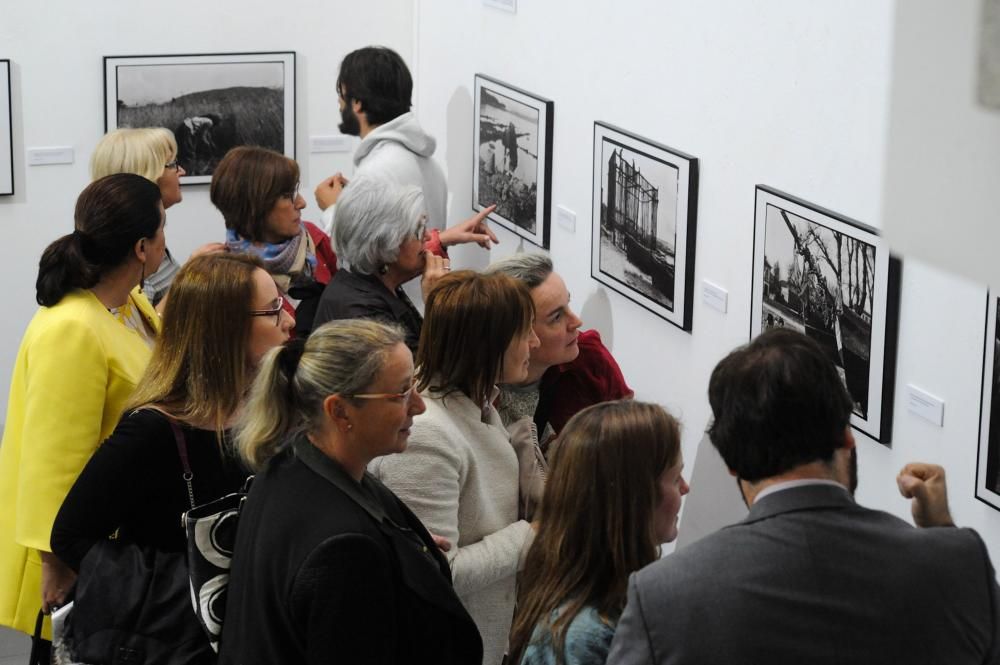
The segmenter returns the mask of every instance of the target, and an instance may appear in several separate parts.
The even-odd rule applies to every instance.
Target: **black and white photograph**
[[[0,61],[0,196],[14,195],[13,166],[13,148],[11,82],[11,66],[9,60],[4,59]]]
[[[987,312],[984,345],[984,357],[982,383],[981,419],[977,468],[976,497],[996,509],[1000,511],[1000,323],[997,316],[999,299],[992,291],[987,297]]]
[[[888,249],[875,229],[764,186],[756,188],[754,271],[751,337],[772,328],[787,328],[806,334],[820,344],[835,365],[854,403],[852,425],[883,444],[890,441],[895,336],[898,307],[898,261],[889,256]]]
[[[547,249],[549,244],[553,102],[483,75],[475,75],[475,92],[473,209],[479,211],[495,203],[497,208],[488,218],[526,240]]]
[[[187,174],[180,179],[182,184],[208,184],[216,166],[229,149],[242,145],[253,145],[271,149],[295,158],[295,52],[256,53],[154,56],[108,56],[104,58],[106,132],[121,127],[165,127],[174,133],[178,146],[178,162]]]
[[[595,279],[684,330],[691,331],[697,196],[698,159],[608,124],[596,122],[594,126],[594,143],[591,274]]]

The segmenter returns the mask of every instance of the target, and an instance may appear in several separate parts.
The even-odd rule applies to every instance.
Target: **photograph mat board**
[[[479,211],[493,203],[498,203],[497,209],[488,218],[527,240],[544,248],[548,247],[550,224],[550,202],[553,102],[482,75],[475,76],[473,164],[473,209]]]
[[[178,160],[187,173],[181,180],[181,184],[201,184],[210,182],[215,165],[230,148],[240,145],[258,145],[295,157],[295,52],[150,56],[105,56],[105,131],[127,126],[163,126],[174,132],[178,145]]]
[[[889,371],[894,365],[895,303],[889,303],[889,292],[898,284],[891,269],[893,261],[884,242],[872,228],[769,188],[758,187],[756,195],[752,303],[751,314],[751,339],[759,334],[767,322],[767,314],[783,316],[781,323],[801,330],[808,324],[816,339],[834,356],[842,355],[847,361],[834,360],[842,377],[848,383],[862,386],[857,392],[868,396],[860,402],[854,394],[856,408],[851,417],[852,425],[877,441],[888,442],[891,411],[891,385],[884,381],[893,379]],[[783,210],[795,226],[813,227],[815,234],[807,243],[816,269],[810,269],[801,255],[792,275],[806,285],[801,290],[778,284],[775,288],[782,295],[765,298],[765,284],[769,285],[773,274],[765,276],[768,232],[790,235],[781,214]],[[858,247],[874,254],[873,265],[868,273],[873,282],[863,299],[856,291],[854,301],[864,301],[864,312],[870,312],[870,326],[861,325],[865,316],[850,308],[851,297],[843,284],[837,284],[830,266],[816,242],[823,241],[831,258],[835,258],[834,240],[839,235],[843,241],[842,272],[847,270],[848,246],[854,240]],[[808,305],[820,294],[836,295],[838,288],[843,299],[842,314],[838,319],[827,302],[826,308]],[[867,346],[867,381],[858,371],[858,345]],[[784,277],[792,267],[787,258],[778,258]],[[791,247],[793,243],[782,240],[770,245]],[[864,273],[858,262],[851,274]],[[776,300],[786,305],[779,311],[773,306]],[[809,320],[803,322],[803,311]]]
[[[13,142],[11,84],[11,66],[9,60],[0,60],[0,195],[14,195],[13,164]]]
[[[1000,377],[1000,356],[997,352],[1000,341],[1000,328],[997,317],[998,307],[998,297],[991,291],[988,295],[984,348],[984,357],[982,383],[981,420],[977,466],[976,497],[996,509],[1000,511],[1000,407],[1000,389],[997,382]]]
[[[697,159],[686,154],[604,123],[595,122],[593,175],[591,273],[592,277],[638,304],[684,330],[690,330],[697,191]],[[608,210],[608,200],[612,186],[616,189],[614,210]],[[616,172],[615,184],[608,184],[613,154]]]

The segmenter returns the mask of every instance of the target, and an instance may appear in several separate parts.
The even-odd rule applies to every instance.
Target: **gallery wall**
[[[919,21],[941,51],[975,49],[966,39],[977,16],[978,0],[960,0],[948,22],[929,12],[901,17],[895,2],[862,0],[800,3],[796,0],[675,2],[575,3],[573,13],[555,3],[519,2],[516,14],[493,9],[476,0],[443,3],[423,1],[416,6],[417,77],[423,82],[416,103],[427,129],[436,135],[452,193],[451,219],[466,217],[471,210],[473,77],[479,71],[555,101],[553,202],[577,213],[575,231],[552,222],[551,255],[588,327],[599,329],[640,399],[661,402],[684,421],[683,449],[689,470],[710,415],[706,392],[710,370],[729,350],[749,338],[755,184],[767,184],[880,229],[887,179],[887,138],[907,109],[890,109],[895,57],[912,57],[912,51],[894,52],[894,36],[902,19]],[[892,448],[885,447],[857,432],[860,472],[859,501],[908,518],[909,505],[896,492],[894,476],[906,462],[919,459],[944,464],[949,476],[953,512],[960,523],[978,528],[1000,561],[1000,514],[974,499],[985,309],[985,287],[912,260],[904,260]],[[603,120],[700,158],[700,172],[693,333],[685,333],[590,279],[593,121]],[[909,414],[904,386],[909,382],[946,401],[942,428]],[[728,311],[724,314],[703,304],[699,290],[706,279],[728,291]],[[688,496],[688,503],[734,496],[711,480]],[[492,254],[496,259],[521,248],[517,238],[501,229],[501,244]],[[984,208],[980,196],[967,213],[995,219],[995,210]],[[939,128],[945,133],[954,115],[945,107]],[[947,165],[960,180],[964,166],[956,159]],[[481,254],[469,251],[465,261],[486,261]]]
[[[209,3],[181,0],[168,5],[134,2],[54,0],[43,5],[26,0],[4,0],[0,24],[0,58],[11,59],[16,193],[13,197],[0,197],[0,260],[5,278],[4,309],[0,322],[0,417],[5,415],[9,378],[21,336],[35,309],[34,288],[38,259],[47,243],[73,229],[72,215],[75,198],[88,182],[88,161],[93,148],[104,134],[103,59],[104,55],[144,55],[271,51],[296,51],[297,78],[297,157],[302,170],[302,192],[308,203],[304,218],[316,221],[320,217],[311,192],[317,181],[339,170],[350,171],[350,152],[310,154],[309,135],[337,135],[339,119],[335,81],[339,62],[348,51],[374,43],[391,46],[409,61],[413,48],[413,4],[407,0],[368,0],[361,17],[356,4],[342,0],[307,0],[249,5],[231,1]],[[166,233],[169,249],[182,260],[195,246],[225,239],[222,217],[208,200],[208,185],[183,187],[184,201],[168,210]],[[24,159],[27,147],[73,146],[76,162],[67,165],[27,166]]]

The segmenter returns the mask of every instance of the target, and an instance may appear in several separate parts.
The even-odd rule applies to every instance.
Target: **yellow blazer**
[[[0,456],[0,624],[31,634],[41,603],[41,562],[39,550],[50,551],[50,533],[56,515],[68,491],[99,444],[111,434],[151,355],[151,349],[138,333],[120,323],[89,290],[75,290],[53,306],[38,309],[22,338],[12,376]],[[136,290],[129,297],[155,331],[160,332],[159,317],[145,296]]]

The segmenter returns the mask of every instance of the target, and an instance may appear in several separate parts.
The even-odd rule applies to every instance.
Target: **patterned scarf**
[[[286,294],[291,287],[308,285],[315,281],[313,276],[316,264],[316,245],[304,226],[300,224],[299,234],[283,242],[274,244],[268,243],[257,244],[238,235],[235,230],[228,229],[226,245],[228,251],[255,255],[263,262],[266,270],[271,274],[279,288]]]

